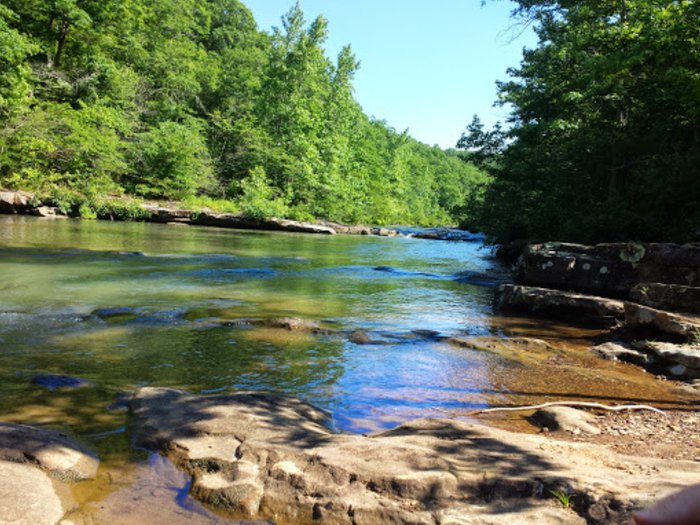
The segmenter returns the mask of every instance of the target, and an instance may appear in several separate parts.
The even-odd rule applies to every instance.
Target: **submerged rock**
[[[494,305],[497,309],[549,316],[561,319],[608,325],[622,318],[624,314],[624,305],[622,301],[601,297],[572,292],[544,288],[507,284],[502,284],[496,290],[494,298]]]
[[[137,309],[129,307],[107,307],[97,309],[92,312],[91,315],[96,316],[104,320],[129,318],[128,319],[139,317],[139,313]]]
[[[38,374],[33,377],[31,382],[36,385],[43,387],[49,390],[63,389],[68,388],[80,388],[93,386],[93,383],[84,379],[61,374]]]
[[[236,512],[245,517],[262,517],[279,522],[339,524],[427,523],[508,523],[587,523],[605,523],[624,518],[635,504],[643,505],[699,477],[700,467],[697,463],[624,457],[598,446],[560,441],[449,420],[417,420],[371,436],[333,434],[328,428],[330,415],[297,399],[266,393],[243,393],[203,398],[170,389],[144,388],[136,392],[132,404],[134,437],[137,445],[159,450],[192,476],[192,494],[206,503]],[[579,512],[564,508],[550,495],[565,483]],[[599,518],[589,518],[599,510]]]
[[[5,423],[0,423],[0,460],[31,464],[48,472],[59,479],[69,481],[87,479],[95,476],[99,462],[96,456],[90,451],[61,432],[24,425]]]
[[[247,321],[250,325],[282,329],[294,332],[321,334],[332,334],[337,333],[337,330],[322,326],[318,321],[289,317],[280,317],[282,318],[258,319],[252,319]]]

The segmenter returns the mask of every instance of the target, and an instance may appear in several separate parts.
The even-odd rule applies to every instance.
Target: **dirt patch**
[[[594,435],[561,431],[552,433],[557,439],[598,444],[603,445],[618,453],[634,456],[678,460],[687,460],[700,462],[700,410],[671,410],[661,414],[650,412],[635,412],[603,413],[597,415],[597,424],[602,434]]]

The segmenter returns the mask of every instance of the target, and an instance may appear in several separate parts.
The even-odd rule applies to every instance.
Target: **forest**
[[[472,159],[494,177],[485,195],[479,221],[496,240],[505,241],[516,239],[592,242],[621,240],[686,242],[700,240],[700,2],[689,0],[538,1],[520,0],[513,15],[520,24],[534,27],[540,41],[535,49],[525,50],[521,64],[509,71],[510,79],[499,83],[499,103],[512,109],[506,126],[486,130],[476,116],[458,143],[460,148],[469,151]]]
[[[281,26],[269,33],[259,30],[250,11],[238,0],[3,0],[0,4],[0,187],[29,190],[82,217],[92,217],[105,206],[115,206],[125,198],[169,200],[257,217],[272,216],[306,219],[319,218],[352,223],[456,224],[469,222],[490,177],[453,151],[427,146],[383,122],[366,116],[353,95],[353,77],[360,63],[348,45],[333,62],[323,50],[329,27],[323,16],[307,23],[298,3],[283,17]]]
[[[622,240],[682,242],[700,240],[700,6],[695,0],[517,1],[513,17],[522,30],[534,29],[539,40],[498,85],[499,103],[511,113],[507,121],[487,131],[476,115],[451,151],[428,146],[365,114],[353,94],[353,78],[360,64],[349,45],[332,61],[323,49],[330,28],[322,16],[308,23],[298,3],[282,19],[281,27],[261,32],[249,10],[237,0],[1,0],[0,5],[0,187],[29,190],[82,217],[92,217],[108,206],[123,206],[124,198],[180,201],[193,208],[204,207],[258,217],[320,218],[350,223],[441,225],[456,224],[486,232],[493,241],[561,239],[582,242]],[[138,206],[124,212],[138,215]]]

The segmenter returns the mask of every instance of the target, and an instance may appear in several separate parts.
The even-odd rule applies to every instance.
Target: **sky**
[[[507,117],[507,108],[492,107],[497,95],[495,81],[507,79],[506,69],[520,64],[523,47],[533,48],[537,40],[530,28],[519,36],[509,15],[515,4],[505,0],[489,0],[482,6],[481,0],[299,0],[308,23],[320,14],[329,20],[329,36],[326,46],[327,55],[334,59],[345,44],[350,44],[361,64],[354,83],[356,98],[368,115],[384,120],[398,131],[408,130],[412,136],[424,143],[449,148],[454,146],[474,114],[478,114],[487,127]],[[254,15],[260,29],[270,31],[273,26],[281,27],[281,16],[289,10],[296,0],[243,0]]]

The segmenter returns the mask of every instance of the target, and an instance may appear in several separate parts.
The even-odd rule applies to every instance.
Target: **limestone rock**
[[[336,234],[335,229],[322,225],[275,218],[259,219],[255,219],[233,214],[219,214],[206,212],[202,212],[192,217],[192,223],[195,224],[238,229],[249,229],[281,231],[322,234]]]
[[[57,218],[64,219],[68,217],[60,212],[59,208],[55,207],[47,206],[40,206],[31,211],[33,214],[43,218]]]
[[[517,311],[531,314],[551,316],[558,318],[598,324],[611,324],[622,317],[624,313],[624,307],[623,302],[612,299],[572,292],[543,288],[508,284],[502,284],[496,290],[494,298],[494,307],[506,311]]]
[[[386,228],[378,227],[372,227],[371,230],[372,234],[377,236],[390,237],[395,237],[399,235],[399,233],[395,230]]]
[[[0,525],[55,525],[65,514],[60,500],[55,491],[51,480],[47,474],[33,466],[0,460]]]
[[[664,364],[665,372],[672,377],[683,379],[696,379],[700,378],[700,344],[677,344],[659,341],[645,341],[640,343],[636,346],[654,356],[654,360]]]
[[[28,213],[32,208],[31,201],[34,196],[30,193],[18,191],[0,191],[0,213]]]
[[[559,430],[566,431],[578,434],[580,432],[597,435],[601,433],[601,429],[596,426],[597,421],[595,416],[587,412],[570,407],[560,406],[554,406],[537,410],[529,419],[541,427],[546,427],[551,430]]]
[[[591,246],[563,243],[545,243],[528,246],[519,260],[516,271],[517,281],[522,284],[580,291],[599,295],[627,297],[634,286],[645,281],[690,286],[700,283],[700,243],[682,245],[667,243],[614,243]]]
[[[652,332],[688,340],[694,339],[700,332],[700,317],[679,314],[656,309],[630,302],[626,302],[624,306],[625,322],[629,329],[647,332]]]
[[[132,402],[133,426],[136,444],[161,451],[192,476],[192,494],[212,505],[234,511],[245,517],[259,517],[278,522],[339,524],[430,523],[543,523],[584,523],[602,497],[608,498],[629,520],[629,511],[638,502],[643,505],[700,477],[699,463],[624,457],[602,447],[512,432],[450,420],[415,420],[390,430],[369,436],[336,434],[327,429],[331,418],[324,412],[295,398],[263,393],[240,393],[223,396],[201,397],[169,389],[143,388],[137,391]],[[550,494],[564,481],[581,504],[576,513],[562,507]],[[610,523],[604,508],[600,519],[589,519],[589,523]]]
[[[265,327],[283,329],[294,332],[321,334],[328,334],[336,332],[335,330],[322,326],[318,321],[289,317],[284,317],[280,318],[260,319],[250,320],[250,324]]]
[[[643,283],[634,287],[630,293],[630,297],[634,302],[657,309],[676,311],[681,312],[700,313],[700,287],[657,283]]]
[[[607,342],[593,347],[593,351],[602,357],[612,360],[619,360],[635,364],[646,368],[654,364],[657,360],[646,352],[637,350],[626,344],[614,342]]]
[[[185,223],[190,221],[192,214],[191,210],[172,208],[168,208],[160,206],[150,205],[142,205],[142,207],[149,215],[149,221],[166,223],[169,222]]]
[[[588,246],[565,243],[547,243],[530,245],[525,249],[516,266],[516,281],[522,284],[572,290],[601,295],[623,295],[638,282],[633,265],[619,257],[620,251],[626,245],[606,245]]]
[[[478,337],[452,337],[447,339],[447,342],[453,345],[476,350],[494,352],[501,354],[505,353],[522,352],[553,353],[556,350],[550,344],[543,340],[535,338],[523,337],[515,337],[507,338],[484,336]]]
[[[57,431],[16,424],[0,423],[0,460],[33,464],[49,472],[57,478],[68,481],[94,478],[99,462],[95,455],[63,434]]]

